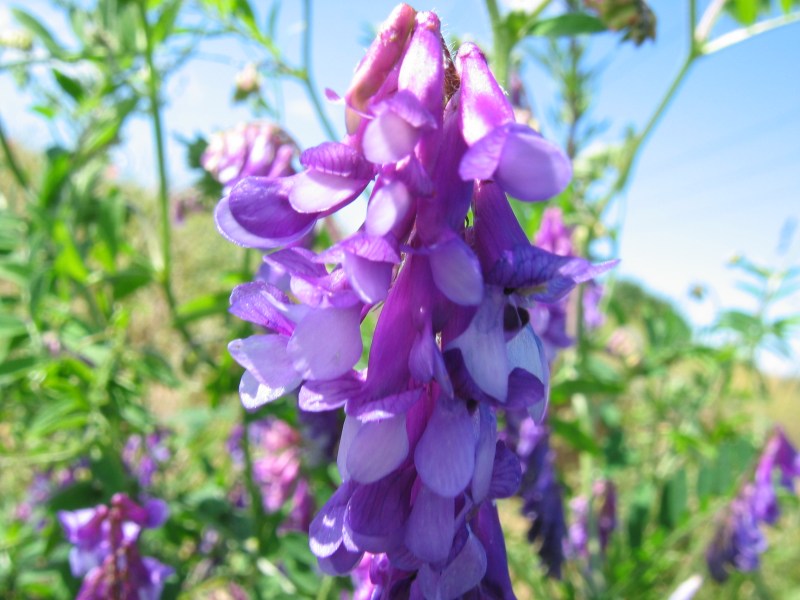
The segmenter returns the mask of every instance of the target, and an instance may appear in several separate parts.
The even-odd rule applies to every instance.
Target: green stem
[[[159,95],[160,78],[153,59],[154,52],[151,28],[147,16],[146,3],[139,2],[140,15],[145,35],[145,60],[149,71],[148,82],[148,94],[156,154],[156,161],[158,173],[158,193],[160,228],[161,263],[158,275],[168,306],[173,325],[187,344],[201,360],[210,366],[215,367],[214,361],[192,337],[186,326],[178,317],[177,310],[178,306],[172,285],[172,271],[171,228],[169,205],[169,181],[166,166],[165,145],[161,115]]]
[[[245,464],[245,485],[247,489],[250,500],[258,548],[260,556],[266,554],[266,548],[268,537],[269,539],[266,515],[263,505],[263,500],[260,488],[254,478],[252,454],[249,433],[248,418],[247,412],[242,407],[241,412],[241,425],[243,429],[241,445]]]
[[[748,27],[738,29],[723,35],[705,45],[702,49],[703,55],[709,55],[751,38],[757,35],[770,31],[774,29],[800,21],[800,12],[794,12],[789,14],[766,20]]]
[[[328,118],[321,100],[317,92],[312,73],[312,49],[311,45],[312,39],[312,15],[311,0],[303,0],[303,16],[305,24],[302,45],[302,75],[300,78],[307,95],[326,134],[332,140],[336,140],[338,137],[334,127]]]
[[[489,15],[492,29],[493,45],[493,71],[498,82],[504,89],[508,87],[508,68],[512,46],[509,42],[507,32],[504,30],[503,23],[496,0],[486,0],[486,5]]]
[[[17,162],[9,143],[2,125],[2,121],[0,121],[0,145],[3,151],[5,159],[11,172],[20,188],[24,191],[29,191],[29,179],[24,171]]]

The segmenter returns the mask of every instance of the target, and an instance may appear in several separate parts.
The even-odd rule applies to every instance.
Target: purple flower
[[[800,478],[800,455],[788,439],[781,427],[776,427],[773,434],[767,443],[757,466],[755,476],[755,491],[754,502],[757,515],[759,519],[769,524],[774,524],[777,520],[779,513],[774,485],[774,473],[777,469],[780,475],[779,482],[786,490],[795,493],[795,480]]]
[[[591,537],[596,536],[598,541],[600,552],[604,554],[608,545],[611,535],[617,526],[616,501],[616,488],[610,480],[599,480],[593,486],[591,497],[580,496],[573,498],[570,502],[570,507],[572,511],[572,522],[569,527],[567,549],[570,557],[588,558],[590,553],[589,542]]]
[[[272,416],[249,424],[248,430],[254,482],[260,487],[264,509],[268,513],[276,513],[291,501],[291,509],[282,527],[285,530],[307,531],[314,508],[313,498],[308,487],[308,482],[301,476],[301,441],[299,433],[285,422]],[[244,457],[242,452],[241,443],[244,429],[238,425],[231,433],[228,440],[228,448],[237,467],[244,468]],[[234,498],[235,503],[243,505],[246,500],[242,489],[237,488]]]
[[[273,177],[289,175],[294,172],[291,162],[297,153],[297,147],[291,138],[275,124],[256,122],[255,123],[241,124],[230,130],[213,134],[201,158],[203,168],[229,191],[241,180],[249,176],[264,176]]]
[[[760,555],[767,549],[767,543],[759,526],[759,520],[754,503],[755,488],[749,483],[731,504],[725,514],[706,553],[706,561],[712,577],[718,582],[725,582],[729,576],[729,570],[734,569],[745,572],[753,571],[759,567]]]
[[[522,461],[524,471],[519,494],[523,500],[522,512],[532,522],[528,534],[528,540],[539,544],[539,554],[549,576],[560,578],[562,565],[565,559],[565,544],[568,534],[564,510],[562,489],[556,477],[554,458],[549,442],[549,428],[544,425],[537,425],[531,418],[515,419],[510,415],[510,426],[507,434],[510,444]]]
[[[775,524],[779,515],[773,476],[776,469],[780,474],[780,484],[791,492],[796,492],[795,480],[800,477],[800,455],[790,442],[781,428],[777,427],[767,443],[757,465],[754,482],[746,484],[727,509],[717,528],[713,539],[706,553],[707,564],[712,577],[719,582],[725,582],[731,569],[747,572],[758,568],[761,554],[767,549],[767,543],[760,527],[760,523]]]
[[[138,481],[141,488],[145,489],[151,487],[153,477],[157,472],[160,466],[168,461],[171,457],[171,452],[166,442],[170,434],[168,430],[161,428],[145,436],[134,434],[128,438],[122,452],[122,460],[128,470]]]
[[[521,482],[519,459],[498,439],[496,409],[517,410],[541,421],[546,408],[550,368],[529,316],[538,303],[557,303],[574,287],[611,267],[547,252],[532,245],[514,217],[506,193],[527,201],[543,200],[565,189],[572,171],[567,157],[532,129],[514,123],[511,107],[476,46],[467,43],[453,62],[443,42],[437,15],[401,6],[394,11],[361,62],[345,98],[348,135],[340,142],[326,142],[301,154],[302,172],[286,177],[251,177],[239,182],[219,204],[215,215],[221,233],[244,247],[281,248],[264,258],[267,274],[233,290],[230,312],[263,328],[265,332],[230,343],[229,352],[245,369],[239,392],[246,409],[254,409],[297,390],[299,408],[315,413],[344,407],[345,418],[336,461],[343,483],[309,525],[310,545],[324,573],[343,574],[358,566],[366,553],[374,555],[370,579],[388,597],[513,597],[503,540],[493,500],[513,495]],[[362,193],[373,182],[363,227],[320,253],[288,246],[306,234],[318,219],[332,214]],[[365,370],[360,368],[362,318],[381,304]],[[466,223],[471,210],[475,224]]]
[[[72,574],[76,577],[85,577],[77,598],[84,600],[98,600],[111,597],[134,600],[159,598],[165,581],[173,572],[172,568],[162,564],[154,558],[140,556],[137,543],[142,528],[159,528],[168,518],[168,507],[162,500],[149,499],[142,507],[123,494],[114,494],[109,506],[103,505],[76,511],[59,511],[58,516],[68,541],[73,544],[69,557]]]

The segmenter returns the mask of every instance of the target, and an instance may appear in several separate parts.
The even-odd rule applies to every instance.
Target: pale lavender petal
[[[355,481],[366,484],[374,482],[386,476],[400,465],[408,455],[409,445],[406,430],[406,419],[404,414],[399,416],[370,422],[362,423],[349,446],[346,467],[349,476]]]
[[[508,362],[502,322],[504,302],[501,291],[490,287],[484,300],[466,331],[448,345],[448,349],[455,348],[460,350],[464,364],[475,384],[488,395],[503,403],[506,399],[508,390]]]
[[[239,387],[239,394],[243,407],[247,410],[254,410],[261,407],[265,404],[273,401],[280,397],[275,395],[275,389],[260,383],[249,371],[245,371],[242,376]]]
[[[353,179],[339,175],[315,170],[308,170],[293,176],[294,184],[289,192],[288,199],[291,206],[299,214],[307,213],[306,216],[314,216],[314,218],[321,213],[340,207],[356,198],[365,188],[369,180]]]
[[[431,248],[429,257],[432,274],[437,287],[447,298],[460,305],[475,305],[480,304],[483,296],[483,280],[478,259],[466,243],[457,237],[452,238]]]
[[[229,311],[239,318],[253,323],[287,336],[293,331],[294,325],[280,310],[278,306],[287,304],[289,300],[279,289],[263,281],[255,281],[236,286],[231,294]]]
[[[412,507],[405,533],[405,544],[412,553],[420,559],[426,562],[437,562],[446,559],[450,551],[455,530],[454,498],[439,496],[424,485],[422,485]]]
[[[460,401],[447,402],[441,396],[438,400],[427,426],[415,450],[415,463],[421,480],[436,493],[442,496],[453,497],[465,489],[473,475],[475,462],[475,447],[476,443],[472,420],[464,403]]]
[[[367,209],[366,226],[367,233],[372,236],[384,236],[404,220],[410,209],[412,200],[407,187],[401,181],[392,181],[376,189],[371,196]]]
[[[455,599],[478,585],[486,572],[487,564],[487,559],[485,551],[480,541],[470,532],[466,542],[461,550],[442,572],[437,583],[438,597],[444,599]]]
[[[359,359],[362,351],[362,342],[360,334],[360,310],[356,307],[348,309],[337,309],[333,308],[311,310],[297,326],[287,346],[287,350],[293,361],[294,367],[305,379],[320,380],[337,378],[349,372]]]
[[[508,194],[522,201],[539,201],[546,200],[562,192],[572,179],[572,167],[569,158],[554,144],[546,140],[533,130],[521,124],[512,123],[505,126],[508,132],[496,174],[495,179]]]
[[[364,132],[363,141],[364,156],[370,161],[376,164],[383,164],[394,163],[411,154],[419,138],[420,131],[393,111],[385,111],[369,122]]]
[[[231,356],[253,376],[257,381],[268,389],[266,402],[272,401],[295,389],[301,382],[303,378],[295,369],[287,347],[290,338],[280,335],[257,335],[247,338],[230,341],[228,348]]]
[[[508,135],[507,129],[503,127],[497,127],[471,146],[464,155],[459,165],[459,174],[462,179],[467,180],[472,179],[480,181],[493,180],[499,164]]]
[[[354,254],[347,254],[343,263],[343,267],[349,281],[361,300],[368,304],[373,304],[386,299],[392,278],[393,267],[391,263],[383,262],[374,262]]]

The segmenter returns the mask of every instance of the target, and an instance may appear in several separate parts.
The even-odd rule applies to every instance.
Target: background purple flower
[[[288,175],[293,173],[292,161],[298,154],[297,146],[289,136],[275,124],[262,122],[241,124],[230,130],[216,133],[211,136],[209,143],[201,158],[202,167],[229,191],[240,181],[249,176],[260,176],[275,177]]]

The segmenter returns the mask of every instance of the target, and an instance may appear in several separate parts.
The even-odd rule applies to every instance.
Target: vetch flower
[[[129,472],[136,477],[142,489],[151,487],[153,478],[160,466],[170,460],[171,452],[166,443],[170,431],[160,428],[155,431],[144,436],[137,434],[129,435],[122,452],[122,460]]]
[[[59,511],[58,517],[68,541],[74,545],[70,552],[69,559],[72,574],[76,577],[85,577],[77,597],[81,600],[99,600],[109,598],[139,599],[144,598],[157,600],[161,594],[165,580],[174,572],[171,567],[164,565],[154,558],[141,556],[137,547],[142,528],[159,528],[168,518],[168,507],[162,500],[150,499],[141,506],[123,494],[114,494],[110,504],[74,511]]]
[[[289,136],[275,124],[263,122],[255,122],[239,125],[230,130],[213,134],[201,158],[203,168],[229,191],[241,180],[249,176],[259,176],[274,177],[292,174],[294,170],[291,163],[297,152],[297,146]]]
[[[562,257],[533,246],[515,219],[505,193],[526,201],[543,200],[565,189],[572,169],[562,152],[530,128],[514,123],[511,107],[475,45],[465,45],[452,62],[435,14],[401,5],[393,12],[364,57],[344,98],[348,135],[340,142],[326,142],[301,153],[302,172],[284,177],[250,177],[239,182],[217,206],[218,229],[236,244],[275,251],[266,256],[258,278],[233,290],[230,312],[263,328],[263,332],[231,343],[228,350],[245,369],[239,391],[248,410],[296,392],[300,409],[315,412],[344,408],[345,418],[336,461],[343,483],[309,524],[310,547],[326,574],[347,574],[371,554],[371,582],[386,595],[450,599],[465,596],[512,598],[507,560],[494,500],[515,494],[522,478],[520,461],[497,436],[497,409],[521,411],[541,423],[547,404],[549,365],[528,313],[539,303],[557,303],[575,286],[604,272],[611,264],[595,266],[577,257]],[[318,219],[333,214],[373,184],[364,224],[352,235],[317,253],[291,246],[311,230]],[[366,368],[360,370],[361,322],[372,310],[378,314]],[[563,513],[562,526],[551,539],[563,539]]]
[[[251,422],[247,427],[253,471],[252,475],[254,482],[260,487],[264,510],[269,514],[276,513],[290,503],[291,508],[285,521],[281,526],[283,530],[307,531],[314,508],[314,503],[306,480],[302,474],[302,451],[300,433],[282,420],[272,417]],[[241,443],[246,430],[238,424],[230,434],[227,445],[236,466],[240,469],[244,468],[244,459]],[[234,502],[238,504],[247,503],[242,489],[238,488]]]
[[[767,549],[767,541],[760,527],[762,523],[774,525],[780,515],[773,478],[775,469],[780,472],[780,484],[789,491],[796,493],[796,479],[800,478],[800,455],[790,442],[781,428],[777,426],[766,445],[757,465],[754,481],[746,483],[738,495],[727,508],[715,532],[714,537],[706,552],[706,558],[710,573],[717,582],[725,582],[731,569],[747,572],[757,569],[760,563],[760,555]]]

